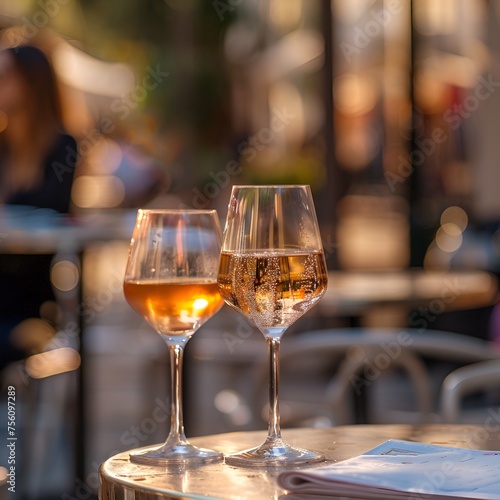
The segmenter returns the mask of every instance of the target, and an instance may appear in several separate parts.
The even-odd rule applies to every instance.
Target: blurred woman
[[[0,112],[3,116],[0,120],[3,124],[0,136],[0,202],[11,204],[20,204],[53,209],[59,212],[69,211],[71,189],[76,157],[76,141],[63,131],[56,81],[52,68],[44,54],[37,48],[29,46],[20,46],[7,49],[0,53]]]
[[[77,147],[75,139],[64,132],[56,80],[52,67],[43,52],[32,46],[19,46],[0,51],[0,204],[11,205],[23,205],[52,210],[59,213],[69,212],[72,184],[77,156]],[[53,255],[41,254],[24,255],[0,254],[0,369],[6,364],[24,354],[12,345],[10,336],[12,329],[22,321],[29,318],[39,318],[42,305],[55,299],[50,280],[50,268]],[[24,345],[23,349],[30,351],[30,345]]]

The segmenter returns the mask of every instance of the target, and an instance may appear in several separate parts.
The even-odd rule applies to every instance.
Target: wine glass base
[[[319,462],[325,460],[324,455],[320,453],[293,447],[281,441],[277,443],[265,441],[261,446],[225,456],[225,464],[243,467],[261,467],[284,466],[296,466]]]
[[[136,463],[153,466],[158,465],[196,463],[201,464],[222,461],[223,457],[222,453],[218,451],[196,447],[188,443],[178,444],[172,447],[163,446],[159,448],[151,448],[138,452],[130,453],[130,461]]]

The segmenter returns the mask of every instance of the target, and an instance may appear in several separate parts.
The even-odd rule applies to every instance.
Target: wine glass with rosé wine
[[[327,288],[327,269],[312,196],[308,185],[275,185],[271,186],[234,186],[232,190],[224,233],[218,276],[219,290],[225,301],[253,323],[262,333],[267,341],[269,358],[269,423],[267,440],[258,447],[226,456],[226,463],[239,466],[292,466],[321,461],[325,456],[312,451],[295,448],[285,443],[281,436],[278,397],[279,359],[280,340],[287,328],[302,316],[320,300]]]
[[[221,231],[216,210],[151,210],[139,209],[130,244],[128,259],[124,281],[124,294],[129,305],[155,329],[165,341],[170,353],[171,375],[171,418],[169,435],[162,447],[139,450],[130,454],[130,461],[149,465],[181,464],[190,462],[205,463],[222,460],[223,454],[217,451],[198,448],[188,442],[184,431],[182,407],[182,365],[184,348],[194,333],[221,308],[224,302],[218,291],[217,273],[221,244]]]

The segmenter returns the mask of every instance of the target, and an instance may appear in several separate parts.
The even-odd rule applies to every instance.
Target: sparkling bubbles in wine
[[[280,332],[298,319],[320,299],[326,290],[327,284],[327,272],[323,253],[317,251],[292,253],[288,250],[282,253],[278,251],[240,253],[222,252],[219,269],[219,291],[227,302],[246,316],[260,329],[270,332],[275,328]]]

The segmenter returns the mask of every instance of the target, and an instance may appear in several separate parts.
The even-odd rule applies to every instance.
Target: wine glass
[[[327,270],[312,197],[309,186],[301,185],[276,185],[272,186],[234,186],[231,194],[222,246],[218,277],[219,291],[227,303],[245,316],[262,332],[267,341],[269,358],[269,423],[267,439],[261,446],[226,456],[226,462],[233,465],[252,466],[283,465],[297,465],[324,460],[324,456],[316,452],[294,448],[284,442],[281,436],[278,397],[279,353],[280,339],[287,328],[318,302],[327,289]]]
[[[140,209],[137,214],[136,224],[132,236],[124,282],[124,294],[130,306],[143,317],[164,339],[170,352],[171,374],[171,422],[169,435],[161,447],[130,453],[131,461],[151,465],[194,462],[210,462],[220,460],[224,457],[220,452],[195,447],[188,442],[185,436],[182,411],[182,364],[184,347],[193,334],[222,307],[223,301],[217,289],[217,268],[220,252],[221,232],[216,210],[148,210]]]

